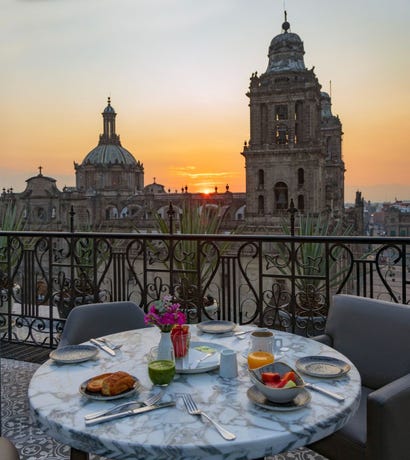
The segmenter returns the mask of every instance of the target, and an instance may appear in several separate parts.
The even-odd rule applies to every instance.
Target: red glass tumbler
[[[190,337],[189,326],[187,325],[176,325],[171,331],[171,339],[174,347],[175,357],[177,358],[184,357],[187,353],[189,346],[189,341]]]

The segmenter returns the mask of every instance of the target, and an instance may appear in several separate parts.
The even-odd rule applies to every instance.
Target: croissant
[[[106,373],[99,375],[89,380],[86,387],[86,390],[95,393],[101,392],[102,388],[102,384],[104,379],[112,375],[112,373]]]
[[[102,395],[109,396],[113,396],[124,392],[131,389],[134,385],[136,380],[129,374],[122,371],[118,371],[107,377],[103,379],[101,391]]]

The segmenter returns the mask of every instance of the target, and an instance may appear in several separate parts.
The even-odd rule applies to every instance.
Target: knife
[[[91,426],[96,424],[105,422],[125,417],[155,410],[167,407],[175,406],[175,400],[170,402],[166,402],[154,405],[147,406],[133,409],[124,411],[114,414],[103,416],[90,420],[86,420],[85,423],[86,426]]]
[[[307,382],[305,382],[305,387],[310,388],[317,391],[322,393],[337,400],[341,402],[345,400],[344,396],[338,393],[335,393],[330,391],[323,388]]]
[[[90,339],[90,342],[106,352],[112,356],[115,356],[116,354],[114,350],[113,350],[105,344],[98,341],[99,340],[94,339]]]

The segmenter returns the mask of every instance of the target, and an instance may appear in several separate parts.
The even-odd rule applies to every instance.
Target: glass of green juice
[[[175,358],[174,353],[172,348],[170,352],[166,359],[162,356],[158,356],[158,347],[153,347],[150,351],[148,355],[148,374],[150,379],[154,385],[166,386],[173,380],[175,373]]]

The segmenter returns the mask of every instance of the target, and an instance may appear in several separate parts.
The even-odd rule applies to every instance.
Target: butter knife
[[[112,356],[114,356],[116,355],[115,351],[105,344],[95,339],[90,339],[90,342],[98,347],[104,351]]]
[[[85,425],[90,426],[101,423],[125,417],[155,410],[167,407],[175,406],[175,400],[170,402],[166,402],[154,405],[132,409],[109,415],[102,416],[91,420],[85,420]]]
[[[305,387],[309,388],[322,393],[337,400],[341,402],[345,400],[344,396],[338,393],[335,393],[325,389],[319,386],[306,382],[305,383]]]

